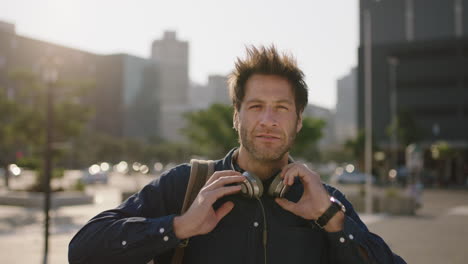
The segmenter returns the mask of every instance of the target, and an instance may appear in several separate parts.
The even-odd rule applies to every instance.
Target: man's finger
[[[206,186],[210,185],[212,183],[219,178],[225,176],[229,176],[242,175],[238,172],[233,170],[224,170],[222,171],[218,171],[214,172],[214,173],[207,181],[205,185]]]
[[[239,175],[235,176],[224,176],[219,178],[207,186],[206,185],[205,190],[213,190],[224,186],[230,184],[235,183],[239,183],[244,181],[245,180],[245,176]]]
[[[297,176],[301,176],[300,173],[299,165],[295,165],[294,167],[289,168],[285,174],[284,179],[284,183],[290,186],[293,185],[294,181]]]
[[[284,198],[276,198],[275,201],[284,209],[292,213],[295,213],[296,203],[290,201]]]
[[[292,167],[296,165],[296,163],[291,163],[285,166],[281,169],[281,176],[284,180],[284,177],[289,169],[293,168]]]
[[[234,206],[234,203],[230,201],[224,203],[221,207],[217,209],[215,213],[217,218],[217,220],[218,222],[232,210]]]
[[[241,186],[240,185],[237,185],[233,186],[221,187],[214,190],[208,192],[208,197],[211,199],[213,199],[212,202],[213,203],[220,198],[226,195],[228,195],[236,193],[240,191],[241,190]]]
[[[295,166],[291,168],[286,172],[285,178],[285,182],[286,184],[291,186],[294,182],[295,177],[298,176],[299,176],[299,170],[297,166]]]
[[[311,184],[312,180],[316,177],[320,178],[317,173],[314,172],[306,168],[301,165],[298,165],[293,168],[289,169],[286,173],[285,178],[285,183],[291,185],[294,183],[294,179],[295,177],[299,177],[299,178],[304,185],[306,185]]]
[[[284,184],[291,185],[293,184],[296,176],[301,176],[299,175],[302,164],[298,163],[291,163],[282,168],[282,175]]]

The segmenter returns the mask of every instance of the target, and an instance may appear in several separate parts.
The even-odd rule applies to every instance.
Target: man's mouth
[[[255,136],[257,137],[255,138],[263,139],[261,140],[273,141],[278,140],[281,138],[279,137],[274,135],[266,134],[259,134]]]

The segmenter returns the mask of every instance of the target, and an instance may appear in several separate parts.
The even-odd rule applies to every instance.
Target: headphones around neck
[[[263,184],[260,178],[254,174],[247,171],[245,171],[241,174],[247,178],[241,183],[241,194],[248,198],[259,199],[263,195],[264,189]],[[268,194],[273,197],[283,198],[287,192],[289,190],[290,186],[284,184],[280,175],[281,171],[275,175],[273,180],[269,186],[268,190]],[[237,158],[238,153],[238,149],[232,154],[231,165],[232,168],[238,171],[242,171],[242,169],[234,162]],[[289,155],[289,161],[294,163],[294,160]]]
[[[247,178],[241,183],[241,194],[246,197],[255,199],[259,198],[263,195],[264,189],[263,184],[259,177],[254,174],[250,172],[245,171],[242,175]],[[280,172],[275,175],[268,189],[268,194],[273,197],[283,198],[289,189],[289,186],[284,184],[281,177],[280,178]]]

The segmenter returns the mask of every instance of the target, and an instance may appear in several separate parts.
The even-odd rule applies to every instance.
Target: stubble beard
[[[296,134],[297,134],[295,129],[291,130],[288,138],[282,137],[287,140],[280,145],[275,147],[259,146],[255,144],[254,139],[254,135],[249,133],[246,128],[241,126],[239,135],[239,139],[240,143],[250,154],[255,160],[268,163],[273,162],[280,161],[288,151],[289,151],[295,140]],[[297,127],[297,120],[296,125]]]

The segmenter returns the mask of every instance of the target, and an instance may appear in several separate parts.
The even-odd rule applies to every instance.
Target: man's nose
[[[260,124],[263,126],[276,126],[277,124],[277,118],[275,113],[273,109],[271,108],[266,108],[261,115],[260,120]]]

